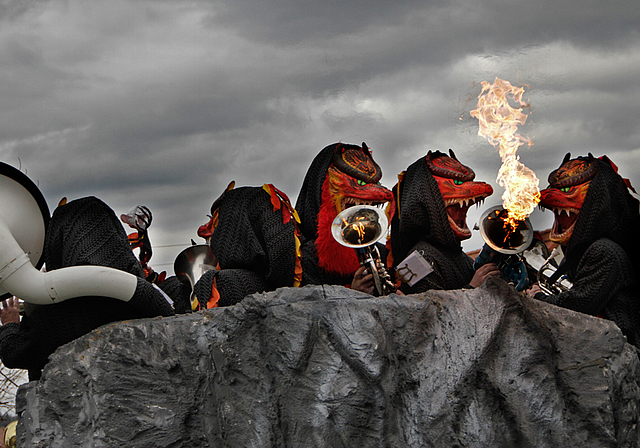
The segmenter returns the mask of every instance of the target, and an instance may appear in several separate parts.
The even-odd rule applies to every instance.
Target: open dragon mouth
[[[553,208],[555,218],[553,227],[550,234],[550,239],[553,241],[565,241],[571,236],[579,211],[578,209],[572,208]]]
[[[341,202],[341,210],[337,211],[339,212],[343,211],[350,207],[355,206],[361,205],[376,206],[382,206],[385,202],[368,201],[353,197],[344,197]]]
[[[475,204],[477,209],[484,201],[487,195],[479,195],[471,198],[453,198],[445,200],[445,205],[449,222],[457,237],[461,239],[469,238],[471,236],[471,232],[466,223],[467,212],[471,205]]]

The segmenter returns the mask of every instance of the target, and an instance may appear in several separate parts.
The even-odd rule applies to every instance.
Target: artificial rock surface
[[[52,356],[40,380],[20,387],[16,409],[21,412],[18,433],[24,447],[413,447],[596,447],[639,446],[640,369],[637,355],[614,324],[523,297],[501,280],[489,280],[482,289],[430,292],[421,295],[375,298],[341,287],[327,286],[290,288],[249,296],[236,306],[174,317],[121,322],[105,326],[62,347]]]

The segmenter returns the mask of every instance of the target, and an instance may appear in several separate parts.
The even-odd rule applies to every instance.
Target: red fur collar
[[[334,239],[331,233],[331,225],[337,214],[335,207],[331,199],[327,178],[323,184],[321,205],[317,220],[318,224],[318,236],[316,240],[316,248],[319,261],[319,266],[326,271],[336,273],[345,276],[352,276],[360,266],[355,250],[341,245]]]

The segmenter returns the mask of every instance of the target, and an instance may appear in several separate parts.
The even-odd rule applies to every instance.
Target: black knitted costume
[[[412,287],[403,282],[400,289],[406,294],[418,293],[431,289],[456,289],[467,287],[474,275],[473,260],[463,252],[460,242],[455,237],[448,219],[444,201],[436,181],[423,157],[408,167],[401,180],[393,187],[395,208],[391,221],[391,235],[390,240],[394,268],[416,249],[432,266],[434,270]]]
[[[631,344],[640,347],[640,261],[637,256],[640,251],[640,218],[638,201],[631,196],[624,181],[616,172],[609,161],[592,158],[592,163],[597,164],[597,172],[591,181],[567,246],[564,250],[566,255],[560,268],[574,284],[568,292],[547,296],[541,293],[536,294],[536,298],[560,306],[592,315],[598,315],[613,321],[619,326]],[[553,172],[549,177],[553,187]]]
[[[303,274],[302,285],[315,284],[351,285],[355,271],[346,275],[328,271],[319,266],[319,262],[316,244],[318,236],[318,217],[322,204],[323,186],[327,176],[327,172],[332,163],[336,147],[342,147],[351,150],[364,151],[371,159],[372,164],[379,168],[370,155],[368,149],[364,143],[362,148],[356,145],[336,143],[326,147],[314,158],[305,176],[295,207],[300,217],[302,238],[301,236],[302,268]],[[386,258],[386,248],[381,244],[376,244],[383,260]],[[359,175],[355,171],[349,175]]]
[[[101,201],[93,197],[86,197],[56,208],[45,236],[44,258],[48,271],[66,267],[84,265],[105,266],[128,272],[139,277],[139,287],[145,291],[134,303],[103,297],[78,297],[55,304],[38,306],[28,315],[23,317],[20,323],[9,323],[0,327],[0,357],[6,367],[27,369],[31,380],[39,379],[41,372],[49,357],[57,348],[105,324],[122,320],[173,314],[173,310],[164,297],[142,278],[143,270],[130,248],[128,240],[123,228],[113,211]]]
[[[190,298],[191,290],[190,286],[182,282],[175,276],[170,276],[160,283],[157,286],[164,291],[174,302],[174,309],[176,314],[183,314],[191,312],[191,307]]]
[[[210,246],[217,259],[220,269],[206,272],[197,282],[194,289],[202,308],[206,308],[214,280],[220,297],[217,306],[227,306],[236,304],[248,294],[265,291],[271,291],[281,287],[294,286],[296,263],[296,222],[284,205],[275,211],[270,194],[265,191],[263,187],[240,187],[226,192],[212,207],[212,215],[217,209],[218,223],[211,237]]]

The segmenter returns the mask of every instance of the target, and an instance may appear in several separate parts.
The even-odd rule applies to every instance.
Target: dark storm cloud
[[[401,26],[407,14],[416,9],[416,2],[411,0],[401,0],[390,2],[383,0],[366,1],[362,0],[343,2],[314,0],[305,2],[298,2],[294,0],[278,0],[271,2],[263,2],[251,0],[218,1],[212,7],[214,14],[211,18],[212,27],[227,24],[236,31],[255,39],[265,39],[280,45],[295,45],[313,40],[325,40],[337,36],[356,33],[364,28],[391,25]],[[441,1],[432,4],[440,4],[445,2]]]
[[[12,20],[26,13],[35,9],[40,5],[49,0],[0,0],[0,22]]]
[[[327,40],[346,35],[359,33],[367,29],[382,29],[391,27],[410,32],[415,27],[422,29],[431,40],[422,44],[431,47],[449,42],[456,46],[458,42],[465,42],[471,46],[492,44],[497,48],[562,39],[581,45],[603,45],[613,41],[628,39],[629,29],[638,30],[637,3],[631,0],[606,3],[596,0],[580,2],[559,2],[551,0],[531,2],[515,2],[507,0],[486,0],[474,2],[446,1],[423,2],[414,0],[390,2],[384,0],[372,1],[332,2],[320,0],[297,2],[293,0],[280,0],[265,2],[250,0],[236,0],[213,3],[211,22],[217,26],[226,24],[235,31],[255,39],[266,39],[277,44],[294,45]]]
[[[3,161],[22,166],[39,184],[52,207],[61,196],[97,195],[122,214],[140,202],[152,207],[154,244],[186,243],[205,220],[211,204],[232,178],[238,186],[274,183],[294,200],[311,160],[325,146],[338,141],[358,144],[365,141],[384,170],[383,184],[393,186],[397,174],[429,150],[453,148],[461,161],[494,186],[493,203],[499,203],[502,190],[494,180],[501,163],[497,151],[477,134],[478,122],[470,117],[482,82],[498,77],[527,86],[530,117],[521,132],[534,140],[534,147],[520,149],[521,161],[537,172],[544,188],[549,171],[556,168],[565,152],[609,154],[638,187],[640,175],[630,168],[640,160],[639,104],[640,38],[635,1],[606,4],[594,0],[558,2],[506,1],[374,2],[215,1],[92,1],[0,2],[0,155]],[[176,255],[157,251],[153,261],[162,264]],[[479,212],[470,211],[469,226]],[[473,241],[468,248],[480,247],[481,242]]]

